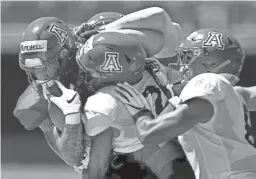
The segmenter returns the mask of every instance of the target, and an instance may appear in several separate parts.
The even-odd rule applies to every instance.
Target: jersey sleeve
[[[205,73],[197,76],[191,79],[186,85],[182,91],[179,97],[181,103],[191,99],[194,98],[202,98],[206,99],[212,103],[214,104],[224,99],[226,95],[229,88],[232,87],[228,80],[221,76],[217,74],[209,73]]]
[[[21,124],[28,130],[32,130],[39,126],[40,123],[47,118],[48,118],[48,101],[38,95],[31,85],[30,85],[19,98],[17,102],[16,106],[13,112],[14,116],[18,118]]]
[[[115,119],[115,115],[117,107],[117,103],[116,99],[112,95],[105,93],[100,92],[96,94],[88,98],[88,99],[85,106],[85,110],[87,119],[87,123],[85,124],[86,134],[90,136],[94,136],[102,132],[108,128],[112,126]]]

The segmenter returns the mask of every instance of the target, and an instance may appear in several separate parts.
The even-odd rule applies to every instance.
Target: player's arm
[[[63,132],[58,131],[58,130],[53,124],[50,119],[45,119],[39,126],[40,128],[43,132],[45,136],[46,140],[48,144],[55,152],[57,154],[67,163],[71,165],[78,165],[82,161],[84,153],[83,146],[83,128],[82,123],[74,124],[68,124],[66,123],[64,127]],[[78,116],[70,116],[70,118],[78,118]]]
[[[249,110],[252,111],[256,111],[256,86],[250,87],[245,87],[238,86],[234,87],[234,88],[244,99],[246,103]]]
[[[65,117],[65,125],[63,130],[60,134],[54,127],[53,131],[53,136],[56,140],[56,144],[61,154],[67,162],[73,165],[78,165],[83,160],[84,156],[83,133],[83,125],[81,121],[81,113],[80,111],[81,103],[79,94],[75,91],[71,89],[67,89],[61,82],[57,81],[55,81],[55,82],[58,87],[62,92],[62,96],[56,96],[50,95],[49,98],[52,102],[56,104],[62,111]]]
[[[102,179],[106,178],[106,175],[109,167],[111,151],[112,149],[112,142],[113,132],[111,127],[94,136],[92,136],[92,142],[91,146],[90,159],[88,167],[88,175],[90,179]]]
[[[182,29],[178,23],[172,22],[172,20],[168,14],[164,9],[157,7],[152,7],[150,8],[149,8],[134,12],[127,15],[109,24],[105,25],[105,29],[107,30],[120,29],[134,29],[138,30],[147,29],[157,31],[161,33],[164,37],[164,41],[165,43],[164,47],[161,51],[161,52],[156,55],[157,58],[171,57],[177,54],[175,52],[176,47],[180,44],[180,42],[183,38],[183,33]],[[156,43],[153,41],[151,41],[151,43]]]
[[[90,159],[87,172],[90,179],[102,179],[106,177],[107,171],[109,167],[111,151],[112,151],[112,139],[114,130],[111,126],[112,122],[111,118],[109,115],[105,115],[101,113],[89,111],[87,111],[86,114],[88,118],[88,120],[85,126],[85,130],[88,136],[90,136],[92,141],[89,159]],[[92,100],[89,97],[89,100],[87,104],[86,104],[88,108],[97,110],[95,105],[90,103],[96,99]],[[98,99],[102,97],[103,98],[105,97],[103,96],[94,96]],[[107,96],[104,101],[105,101],[107,106],[108,101],[106,99],[109,97]],[[109,114],[107,111],[103,110],[104,114]],[[110,102],[109,106],[112,106],[110,101],[108,102]],[[99,105],[99,103],[96,104]],[[101,108],[101,106],[98,107]]]
[[[214,74],[203,74],[195,77],[187,83],[187,84],[183,89],[181,94],[178,98],[177,96],[168,101],[176,108],[173,111],[160,115],[154,119],[150,110],[147,110],[148,103],[146,99],[137,89],[126,83],[122,84],[118,84],[118,87],[116,87],[116,97],[122,101],[126,106],[131,114],[133,115],[136,122],[138,133],[143,144],[153,144],[160,143],[164,141],[169,140],[182,134],[190,129],[199,123],[203,123],[207,122],[212,119],[214,112],[214,105],[223,100],[226,95],[228,90],[231,88],[224,78],[218,75]]]
[[[66,122],[64,127],[63,132],[59,133],[55,127],[54,134],[55,140],[60,152],[60,153],[67,162],[73,165],[78,165],[80,164],[84,157],[84,139],[83,141],[84,128],[82,123],[80,119],[80,113],[76,114],[73,114],[66,116]],[[72,120],[72,123],[68,122]]]
[[[151,57],[156,54],[163,49],[164,45],[164,38],[162,34],[160,32],[152,30],[146,29],[136,30],[138,29],[122,29],[118,30],[112,30],[102,31],[103,33],[106,32],[117,32],[128,35],[134,38],[141,44],[145,51],[148,57]]]
[[[112,140],[114,129],[112,126],[113,116],[115,116],[115,113],[117,105],[116,99],[111,95],[107,93],[102,93],[100,92],[88,98],[85,108],[87,119],[87,123],[85,124],[85,128],[86,134],[92,138],[92,143],[91,147],[90,160],[88,168],[88,172],[89,178],[104,178],[106,174],[110,161],[110,156],[112,148]]]
[[[156,144],[162,142],[167,141],[184,133],[199,123],[208,121],[212,118],[214,110],[212,104],[208,100],[200,98],[195,98],[186,102],[173,111],[159,116],[152,120],[152,118],[147,116],[142,117],[138,119],[136,123],[141,142],[144,144]]]
[[[44,134],[46,140],[48,144],[57,155],[64,160],[60,153],[59,148],[57,145],[57,143],[55,139],[55,134],[57,130],[56,128],[49,118],[45,119],[39,126],[39,127],[42,131]]]

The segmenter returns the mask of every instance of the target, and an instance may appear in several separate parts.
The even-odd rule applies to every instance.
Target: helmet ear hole
[[[128,65],[132,62],[132,58],[131,60],[130,57],[128,55],[124,54],[125,57],[128,64]]]
[[[66,48],[62,48],[60,55],[61,58],[63,58],[68,54],[68,50]]]

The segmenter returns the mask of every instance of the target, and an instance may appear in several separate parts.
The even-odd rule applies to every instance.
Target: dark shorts
[[[110,169],[111,173],[111,179],[119,179],[117,178],[123,179],[138,179],[158,179],[156,178],[163,179],[195,179],[194,174],[190,165],[188,162],[182,149],[177,141],[174,140],[167,143],[163,147],[155,146],[149,146],[151,147],[146,146],[142,149],[131,154],[120,155],[120,159],[125,161],[123,166],[116,170]],[[119,176],[118,178],[115,177]]]

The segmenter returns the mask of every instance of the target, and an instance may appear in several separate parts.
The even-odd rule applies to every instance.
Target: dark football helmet
[[[107,85],[114,85],[118,83],[127,82],[131,84],[134,84],[140,81],[142,77],[145,65],[146,54],[144,50],[137,40],[128,35],[123,34],[115,32],[104,32],[99,34],[98,34],[91,37],[82,48],[80,48],[77,54],[77,61],[79,65],[83,71],[87,72],[87,80],[96,90]]]
[[[232,36],[220,31],[216,29],[211,29],[207,28],[205,29],[201,29],[190,34],[181,44],[177,49],[178,57],[178,61],[176,65],[178,66],[178,70],[181,72],[182,80],[188,80],[197,75],[203,73],[211,72],[212,73],[223,73],[233,75],[238,77],[239,76],[243,66],[245,58],[244,50],[240,44],[237,39]]]
[[[75,45],[74,36],[72,35],[68,25],[61,20],[57,18],[53,17],[42,17],[30,23],[22,35],[22,39],[20,45],[19,60],[19,64],[21,69],[25,70],[28,76],[30,83],[39,84],[45,83],[52,79],[57,79],[61,73],[63,73],[67,67],[67,64],[70,58],[70,54],[72,50]],[[41,73],[44,75],[37,75]]]

